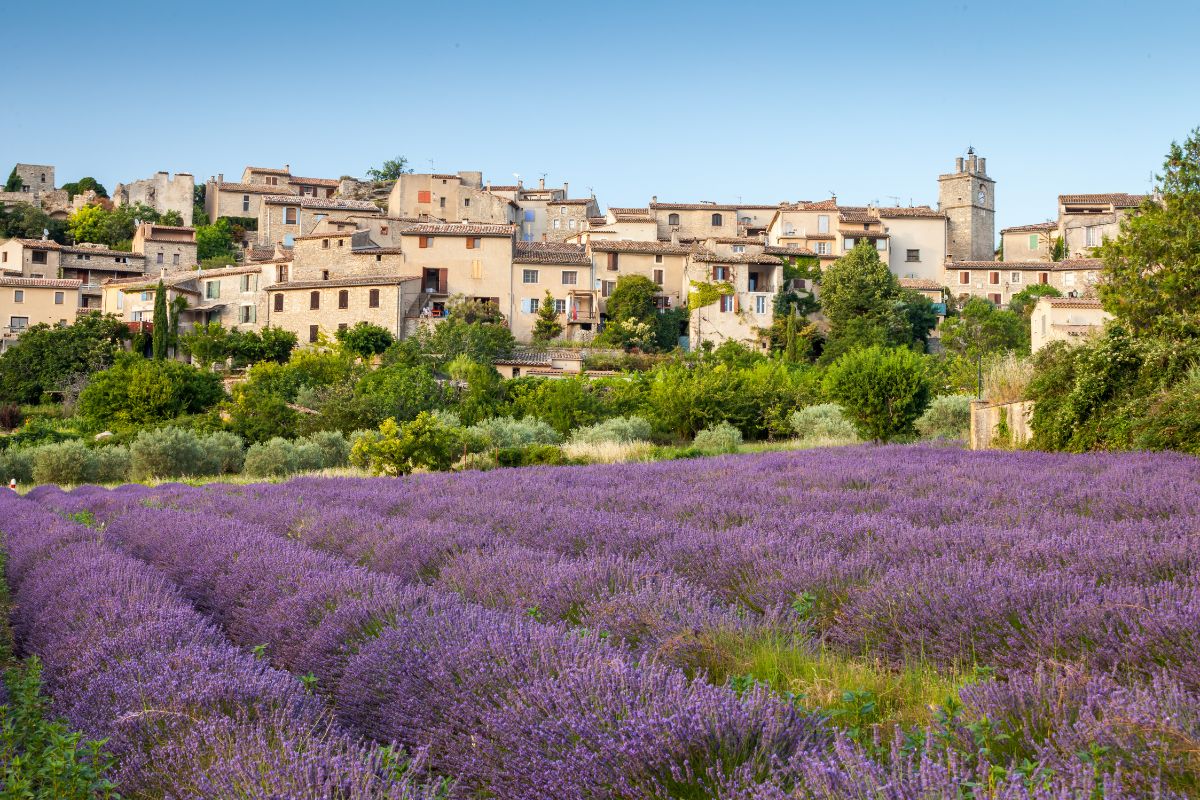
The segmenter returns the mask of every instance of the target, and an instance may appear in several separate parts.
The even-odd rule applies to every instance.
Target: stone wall
[[[150,178],[134,181],[128,184],[118,184],[112,195],[113,202],[119,205],[134,205],[141,203],[155,209],[160,215],[169,211],[177,211],[181,216],[185,227],[193,224],[194,180],[190,173],[178,173],[172,178],[168,172],[160,171]]]
[[[338,286],[335,280],[327,287],[269,288],[266,293],[265,314],[259,318],[272,326],[294,331],[301,346],[310,343],[310,326],[316,325],[321,333],[331,338],[341,326],[351,327],[359,322],[367,322],[386,328],[395,335],[402,336],[404,332],[404,314],[418,286],[416,281],[399,284],[382,284],[375,286]],[[348,293],[348,309],[339,309],[339,294],[342,290]],[[370,292],[374,289],[379,291],[379,305],[375,308],[370,307]],[[311,309],[311,295],[315,291],[319,296],[319,309]],[[282,296],[282,310],[276,311],[276,296]]]
[[[1025,401],[1003,404],[992,404],[979,400],[971,402],[971,416],[969,440],[970,450],[995,449],[1012,449],[1019,448],[1026,444],[1032,436],[1032,431],[1029,421],[1033,407],[1032,401]]]

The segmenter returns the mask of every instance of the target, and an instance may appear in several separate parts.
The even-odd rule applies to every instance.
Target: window
[[[471,274],[473,279],[478,280],[482,278],[482,261],[479,259],[473,259],[471,263]]]
[[[31,257],[32,263],[39,264],[47,264],[47,255],[46,251],[38,251],[36,250],[32,252]]]
[[[7,263],[8,259],[8,253],[6,252],[2,252],[4,253],[0,253],[0,263]]]
[[[150,292],[145,291],[140,293],[139,300],[144,301],[149,301],[152,296]]]
[[[274,296],[274,312],[282,312],[284,309],[284,295],[281,293],[276,293]]]
[[[161,265],[164,263],[164,253],[158,252],[156,255],[156,264]]]
[[[1039,236],[1036,234],[1031,234],[1028,238],[1028,249],[1032,251],[1037,251],[1039,248]]]
[[[419,240],[418,244],[419,248],[429,248],[431,241],[431,237],[422,235],[423,236],[419,236]]]
[[[561,223],[561,219],[555,218],[552,222],[552,227],[556,230],[560,229]]]
[[[988,281],[990,285],[1000,285],[1000,273],[997,271],[990,271],[989,274]]]
[[[172,265],[177,267],[180,263],[180,253],[175,253],[172,257]]]
[[[139,310],[140,311],[132,311],[132,321],[139,322],[143,320],[143,312]]]
[[[338,330],[341,331],[345,331],[348,327],[348,323],[344,322],[342,322],[338,324]]]
[[[1076,281],[1075,280],[1075,272],[1063,272],[1063,286],[1074,286]]]
[[[568,220],[568,228],[572,230],[576,228],[576,220],[572,218]]]
[[[65,294],[61,291],[56,291],[54,294],[54,303],[58,305],[64,304]]]
[[[762,295],[755,297],[755,313],[761,315],[766,313],[766,304],[767,298]]]
[[[1049,282],[1049,272],[1040,272],[1039,275],[1039,283],[1046,286]]]
[[[329,240],[327,239],[323,239],[322,242],[322,249],[329,249]]]
[[[1014,271],[1010,273],[1010,282],[1013,283],[1018,284],[1022,282],[1022,273]]]
[[[818,215],[818,233],[823,234],[829,233],[829,215]]]
[[[577,285],[577,271],[564,271],[561,274],[561,280],[563,285]]]
[[[348,290],[344,289],[339,291],[338,296],[338,309],[349,309],[349,294]]]
[[[554,299],[555,313],[558,314],[566,314],[566,299]]]
[[[989,301],[998,306],[1001,305],[1001,294],[997,293],[989,293],[988,296]]]
[[[318,310],[320,306],[320,291],[312,291],[310,294],[310,310]]]
[[[969,285],[971,281],[970,280],[970,271],[960,271],[959,274],[959,285]]]
[[[524,284],[536,284],[539,280],[539,272],[535,269],[524,269],[523,272],[522,280]]]
[[[288,269],[288,265],[284,264],[276,266],[276,278],[277,282],[283,283],[288,281],[289,274]]]
[[[1086,281],[1089,283],[1095,283],[1097,280],[1097,273],[1094,271],[1088,271],[1085,276]]]
[[[369,308],[378,308],[380,304],[380,289],[374,288],[369,290]]]
[[[881,252],[886,251],[887,247],[887,240],[881,238],[875,240],[876,249]]]
[[[728,313],[734,311],[735,305],[735,297],[732,295],[721,295],[720,300],[720,311],[723,313]]]
[[[220,281],[207,281],[205,284],[205,299],[220,299]]]
[[[24,299],[24,291],[19,289],[14,290],[14,303],[22,303]]]
[[[422,204],[426,204],[431,203],[431,190],[419,190],[418,193],[417,202]]]
[[[714,213],[711,217],[711,225],[714,227],[719,227],[723,225],[723,220],[722,215],[718,213]]]
[[[680,225],[680,215],[677,213],[672,213],[668,215],[668,224],[672,226],[676,226]]]
[[[318,338],[319,330],[319,326],[314,324],[309,326],[309,337],[308,341],[311,343],[317,342]]]
[[[324,269],[321,273],[322,279],[324,281],[329,281],[330,273],[328,269]]]
[[[46,174],[41,172],[40,177],[40,182],[44,184],[46,181]]]
[[[660,254],[656,254],[655,257],[655,263],[663,263],[663,256]]]
[[[481,249],[481,244],[482,240],[481,237],[467,237],[465,241],[466,241],[466,249]]]
[[[464,207],[470,207],[470,198],[465,198],[464,201]]]
[[[714,266],[712,269],[712,274],[713,280],[720,281],[725,281],[729,279],[729,268],[726,266]]]
[[[242,212],[250,212],[250,195],[246,194],[248,195],[243,195],[242,202]]]
[[[278,178],[275,176],[270,176],[266,178],[266,183],[269,185],[278,185]]]
[[[443,210],[446,206],[446,197],[442,195],[439,199],[439,207]]]
[[[653,269],[653,281],[656,285],[661,286],[664,284],[664,270],[660,269]]]
[[[920,253],[919,249],[906,249],[906,262],[920,262]]]
[[[297,224],[297,207],[284,207],[283,220],[284,224],[291,225]]]
[[[733,245],[731,250],[735,253],[744,253],[745,249],[744,245]]]
[[[521,308],[524,313],[535,313],[538,311],[539,301],[535,298],[527,298],[521,300]]]
[[[37,279],[40,279],[44,278],[44,274],[40,273],[32,273],[30,277]]]
[[[12,331],[17,332],[24,331],[28,326],[28,317],[22,317],[14,316],[10,318],[10,324],[9,326]]]
[[[1085,229],[1085,239],[1087,247],[1097,247],[1102,243],[1101,226],[1087,226]]]
[[[855,245],[855,239],[851,238],[844,238],[844,250],[848,251],[852,250]]]
[[[380,232],[382,236],[387,236],[389,232],[389,227],[386,225],[380,225]]]
[[[610,252],[608,255],[608,260],[607,267],[608,271],[617,271],[619,267],[618,257],[618,253],[614,252]]]
[[[240,283],[241,292],[252,292],[257,290],[258,286],[258,276],[254,274],[246,274],[241,276]]]
[[[239,323],[256,323],[256,307],[253,305],[243,305],[239,307]]]
[[[616,281],[601,281],[601,296],[604,298],[610,297],[615,289]]]
[[[819,255],[832,255],[832,243],[827,241],[815,242],[816,252]]]
[[[125,295],[124,292],[118,292],[117,297],[117,309],[124,309],[124,299]]]

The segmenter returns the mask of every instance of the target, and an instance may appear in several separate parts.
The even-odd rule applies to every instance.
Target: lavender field
[[[73,728],[108,740],[124,797],[553,798],[1167,798],[1200,796],[1200,460],[1167,454],[973,453],[938,447],[858,447],[629,465],[517,469],[385,479],[298,479],[283,484],[37,489],[24,498],[5,492],[0,508],[18,649],[41,657],[48,694]]]

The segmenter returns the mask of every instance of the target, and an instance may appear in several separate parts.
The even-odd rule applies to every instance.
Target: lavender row
[[[107,548],[94,531],[60,518],[8,493],[0,501],[10,583],[14,590],[14,625],[21,650],[41,658],[46,688],[54,701],[54,709],[88,737],[104,739],[118,766],[116,784],[123,797],[226,798],[433,798],[434,792],[385,774],[392,767],[380,751],[364,748],[330,725],[320,701],[305,692],[299,681],[232,647],[219,630],[189,607],[173,586],[148,566]]]

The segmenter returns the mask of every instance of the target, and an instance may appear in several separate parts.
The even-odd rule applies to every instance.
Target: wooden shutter
[[[428,248],[430,245],[430,236],[419,236],[419,248]]]
[[[445,295],[448,291],[448,268],[440,268],[437,270],[438,276],[438,292]]]
[[[711,279],[714,281],[718,280],[718,266],[711,266]]]
[[[608,270],[612,271],[616,271],[618,268],[618,253],[614,252],[610,252],[608,255]]]
[[[310,294],[310,309],[315,310],[319,309],[320,305],[320,291],[312,291]]]
[[[431,190],[419,190],[418,195],[417,202],[427,204],[431,202]]]
[[[338,296],[338,305],[339,309],[348,309],[349,305],[349,291],[344,289],[339,291]]]
[[[279,312],[283,312],[284,296],[281,292],[274,295],[274,311]]]
[[[370,289],[369,294],[369,307],[374,308],[378,308],[380,303],[380,289]]]

